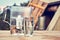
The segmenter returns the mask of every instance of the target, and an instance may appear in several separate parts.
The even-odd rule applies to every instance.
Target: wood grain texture
[[[27,36],[15,35],[11,35],[9,31],[0,31],[0,40],[60,40],[60,32],[58,31],[34,31],[33,35],[31,36]]]

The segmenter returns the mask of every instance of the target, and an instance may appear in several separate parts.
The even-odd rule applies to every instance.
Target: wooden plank
[[[44,7],[39,5],[33,4],[35,3],[30,3],[29,5],[42,9],[44,9]]]
[[[57,11],[51,21],[49,25],[48,26],[47,30],[50,31],[52,31],[60,15],[60,5]]]
[[[60,22],[60,17],[59,17],[53,29],[55,31],[60,31],[60,24],[59,26]]]
[[[60,40],[60,31],[34,31],[33,35],[31,37],[18,35],[12,35],[7,31],[3,32],[5,31],[0,31],[1,32],[0,35],[0,40]]]

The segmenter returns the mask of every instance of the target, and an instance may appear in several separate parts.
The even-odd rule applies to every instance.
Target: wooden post
[[[35,26],[38,20],[38,17],[42,15],[44,11],[48,4],[49,3],[46,3],[40,0],[31,0],[28,5],[29,6],[34,7],[34,11],[33,9],[31,16],[32,15],[34,19],[34,24]]]

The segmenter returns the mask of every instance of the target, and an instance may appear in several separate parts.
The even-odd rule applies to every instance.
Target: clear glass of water
[[[34,28],[33,27],[33,20],[29,20],[28,18],[25,18],[24,22],[25,20],[24,31],[25,36],[32,36]]]

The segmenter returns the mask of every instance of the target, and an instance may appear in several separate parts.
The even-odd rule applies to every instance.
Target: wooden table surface
[[[33,35],[29,37],[25,36],[16,35],[12,35],[11,36],[10,31],[0,31],[0,40],[60,40],[60,32],[58,31],[34,31]]]

